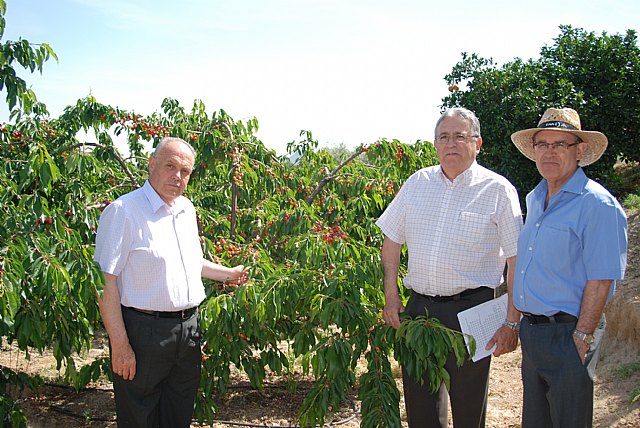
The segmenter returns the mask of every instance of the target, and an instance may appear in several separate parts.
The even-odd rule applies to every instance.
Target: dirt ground
[[[614,299],[607,308],[608,325],[607,336],[596,375],[594,406],[594,426],[623,428],[640,427],[640,402],[630,403],[630,391],[640,387],[640,369],[625,378],[618,372],[629,364],[640,364],[640,217],[636,212],[629,217],[630,246],[626,279],[620,282]],[[56,385],[53,380],[36,394],[25,392],[16,395],[22,408],[27,413],[30,427],[64,428],[87,427],[115,427],[113,397],[110,384],[102,383],[77,393],[66,387]],[[219,405],[218,422],[212,426],[218,428],[233,426],[288,427],[295,426],[294,416],[307,386],[304,382],[300,384],[298,394],[290,394],[280,387],[267,388],[263,391],[252,391],[239,374],[228,396]],[[522,387],[520,373],[520,348],[514,352],[492,360],[487,423],[487,427],[520,427],[520,419]],[[33,356],[26,362],[22,353],[5,345],[0,349],[0,365],[54,379],[56,375],[54,359],[49,355]],[[357,411],[358,403],[355,399],[351,402],[346,402],[343,409],[332,420],[332,426],[351,428],[360,426],[360,416]],[[97,342],[96,349],[83,358],[88,361],[107,352],[103,342]],[[401,401],[401,415],[405,413]],[[399,389],[402,382],[397,379]]]

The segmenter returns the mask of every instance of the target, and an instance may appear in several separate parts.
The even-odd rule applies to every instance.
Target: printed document
[[[476,351],[472,359],[475,362],[492,354],[495,349],[495,345],[489,350],[484,350],[487,344],[506,319],[508,300],[508,296],[505,292],[501,297],[486,302],[466,310],[458,313],[458,317],[461,327],[468,349],[470,340],[467,335],[473,336],[476,344]]]

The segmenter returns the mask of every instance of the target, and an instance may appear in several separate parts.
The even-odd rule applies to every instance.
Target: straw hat
[[[607,138],[603,133],[595,131],[582,131],[579,115],[575,110],[568,108],[557,109],[555,108],[550,108],[545,111],[536,128],[527,129],[515,132],[511,135],[511,139],[517,148],[528,158],[535,161],[535,155],[533,145],[533,140],[536,133],[543,130],[550,130],[566,132],[577,136],[585,142],[588,146],[579,162],[579,166],[586,166],[592,164],[600,158],[606,149],[608,142]]]

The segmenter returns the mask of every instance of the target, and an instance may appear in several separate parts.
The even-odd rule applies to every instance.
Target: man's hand
[[[383,318],[386,323],[395,329],[399,327],[401,323],[399,314],[405,311],[404,307],[399,300],[393,300],[389,299],[385,305],[383,309]]]
[[[402,245],[385,236],[381,252],[381,256],[384,272],[383,284],[386,304],[383,309],[383,318],[386,323],[395,329],[401,325],[399,314],[405,310],[400,298],[398,287],[398,271],[400,263],[400,254]]]
[[[583,366],[586,360],[586,356],[590,348],[590,345],[573,335],[573,339],[576,346],[577,351],[580,357],[583,364]]]
[[[112,345],[112,352],[111,357],[113,373],[121,377],[125,380],[133,380],[136,373],[136,363],[135,354],[129,343],[128,343],[117,346]]]
[[[108,334],[111,348],[112,372],[126,380],[132,380],[136,373],[136,362],[134,352],[130,345],[122,315],[119,291],[116,284],[117,276],[104,272],[105,281],[102,296],[98,297],[99,308],[101,316]]]
[[[485,350],[489,351],[495,344],[496,348],[492,355],[497,357],[503,354],[511,352],[516,349],[518,342],[518,331],[504,324],[497,330],[492,338],[487,344]],[[506,262],[507,266],[507,293],[508,297],[507,310],[507,317],[506,322],[509,323],[519,322],[522,314],[514,307],[512,298],[513,294],[513,288],[514,274],[516,262],[516,256],[512,256],[507,258]],[[517,329],[517,323],[513,327]]]
[[[242,265],[238,265],[230,268],[208,260],[204,260],[202,268],[202,276],[206,278],[236,286],[244,284],[248,280],[249,272],[249,268]]]
[[[515,350],[517,346],[518,342],[518,333],[510,328],[506,326],[501,326],[496,332],[492,338],[488,343],[485,350],[490,350],[496,344],[496,348],[492,355],[497,357],[503,354],[511,352]]]
[[[244,267],[243,265],[239,265],[232,268],[230,274],[229,272],[227,283],[237,285],[241,285],[245,283],[248,279],[249,269]]]

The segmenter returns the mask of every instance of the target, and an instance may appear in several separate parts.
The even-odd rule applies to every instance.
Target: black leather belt
[[[523,316],[532,324],[547,324],[566,323],[577,322],[577,317],[564,312],[560,312],[556,314],[549,316],[538,315],[526,313],[523,313]]]
[[[159,318],[176,318],[184,320],[191,318],[197,311],[197,307],[194,307],[179,311],[157,311],[141,309],[131,307],[127,307],[136,312],[147,315],[152,316]]]
[[[457,301],[463,298],[468,297],[481,292],[492,291],[494,290],[488,287],[483,286],[473,289],[468,289],[460,293],[454,295],[446,296],[435,296],[425,295],[418,293],[416,293],[430,300],[440,302],[453,301]]]

